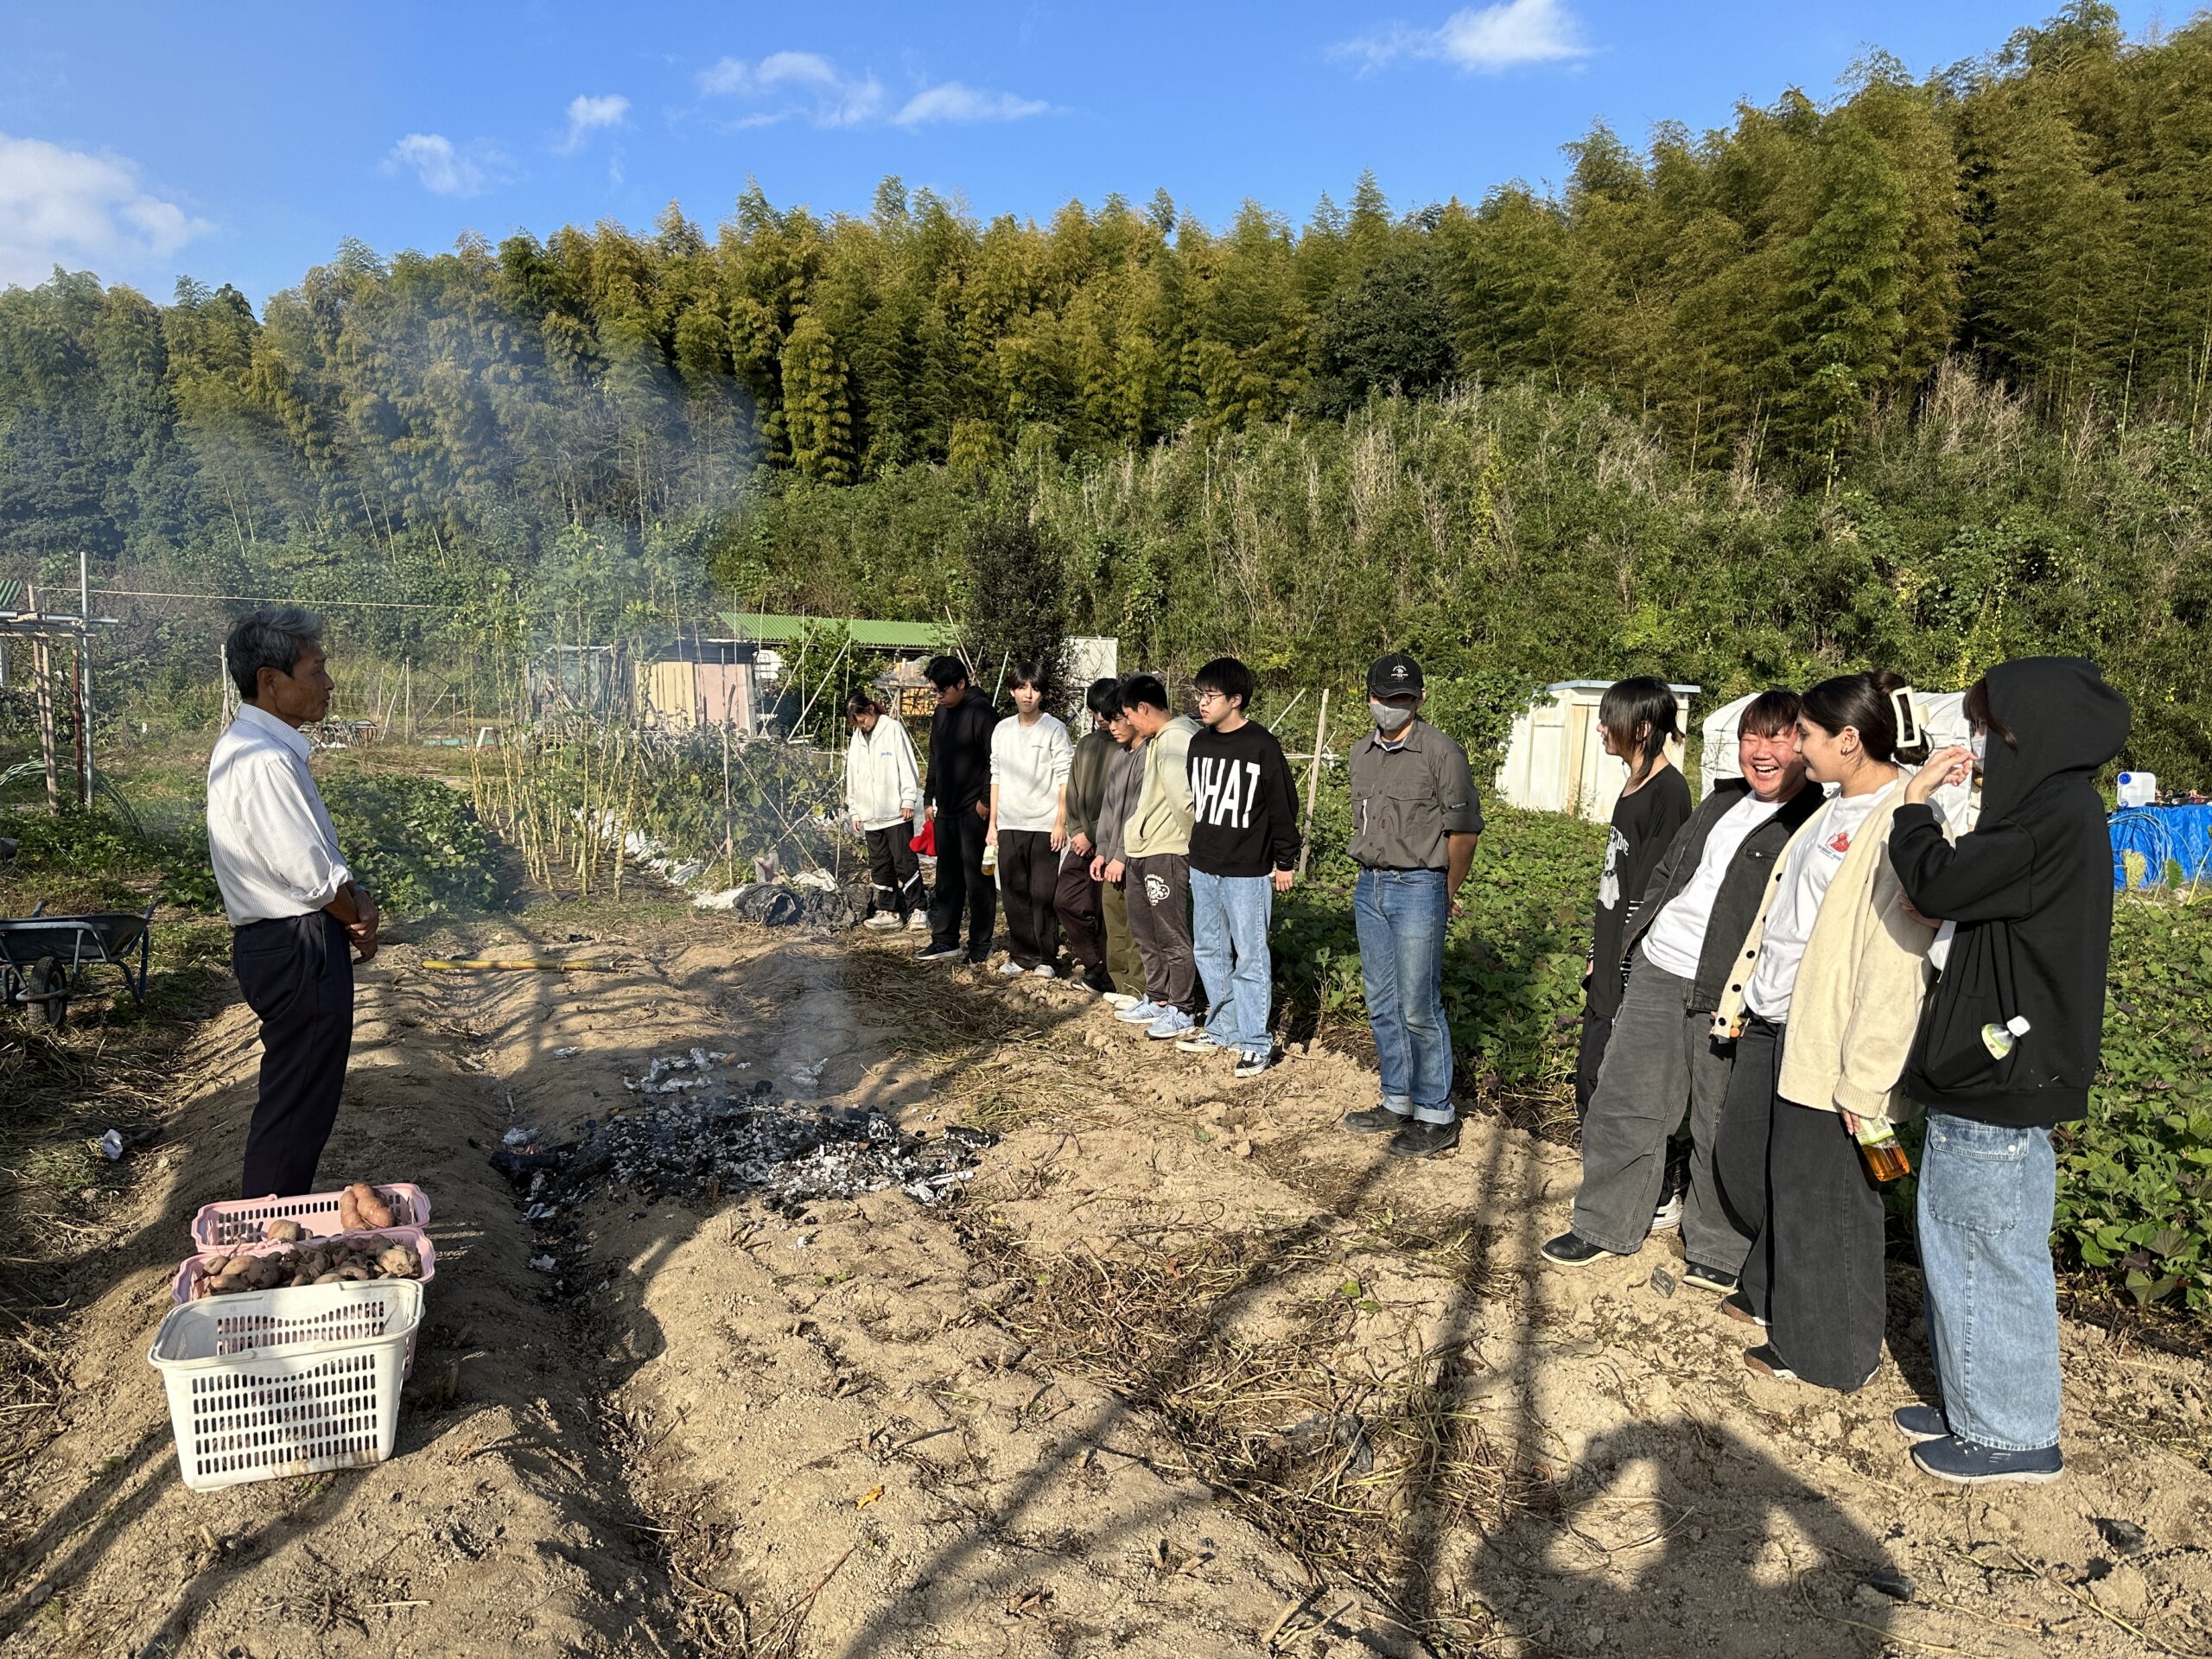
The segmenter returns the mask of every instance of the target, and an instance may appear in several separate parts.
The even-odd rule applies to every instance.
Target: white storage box
[[[251,1481],[374,1465],[390,1457],[393,1447],[406,1353],[421,1318],[423,1289],[416,1281],[395,1279],[238,1294],[176,1306],[163,1318],[147,1358],[163,1376],[183,1479],[190,1490],[204,1491]]]

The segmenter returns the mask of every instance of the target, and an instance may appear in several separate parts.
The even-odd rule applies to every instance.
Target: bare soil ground
[[[190,1495],[177,1478],[159,1378],[143,1360],[194,1208],[232,1192],[257,1049],[242,1011],[212,1020],[176,1059],[125,1199],[78,1222],[60,1268],[67,1307],[27,1328],[49,1384],[20,1404],[0,1482],[0,1655],[2057,1655],[2212,1654],[2212,1448],[2205,1363],[2068,1326],[2069,1477],[2056,1486],[1966,1494],[1916,1476],[1886,1419],[1929,1386],[1911,1272],[1893,1275],[1891,1360],[1859,1395],[1840,1397],[1746,1373],[1744,1334],[1698,1292],[1653,1287],[1671,1246],[1578,1275],[1539,1271],[1535,1245],[1560,1225],[1576,1177],[1572,1154],[1482,1119],[1453,1158],[1407,1166],[1336,1126],[1373,1086],[1351,1058],[1319,1052],[1240,1085],[1222,1060],[1161,1052],[1068,986],[922,968],[898,937],[817,944],[691,916],[615,915],[573,943],[542,911],[464,943],[614,957],[618,970],[587,976],[437,974],[419,966],[438,938],[393,946],[364,973],[354,1070],[327,1174],[419,1180],[434,1194],[440,1268],[393,1460],[371,1471]],[[613,1195],[536,1224],[488,1159],[511,1126],[558,1141],[627,1102],[620,1077],[695,1045],[728,1052],[788,1096],[877,1107],[925,1134],[964,1122],[1001,1135],[963,1194],[926,1208],[897,1190],[781,1214],[746,1196],[692,1205]]]

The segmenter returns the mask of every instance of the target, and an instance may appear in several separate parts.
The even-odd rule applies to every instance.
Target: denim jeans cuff
[[[1452,1124],[1457,1120],[1454,1108],[1448,1102],[1440,1105],[1429,1106],[1414,1105],[1411,1109],[1411,1115],[1414,1121],[1426,1124],[1442,1126]]]

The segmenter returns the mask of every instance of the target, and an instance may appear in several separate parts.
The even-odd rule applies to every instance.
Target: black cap
[[[1401,653],[1392,653],[1376,660],[1369,670],[1367,685],[1369,696],[1378,698],[1406,695],[1422,695],[1424,687],[1421,668],[1412,658]]]

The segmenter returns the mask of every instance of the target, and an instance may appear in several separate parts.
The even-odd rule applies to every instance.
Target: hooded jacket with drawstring
[[[887,713],[879,713],[873,732],[854,728],[849,741],[845,773],[846,815],[870,831],[888,828],[920,811],[923,791],[913,745],[901,721]]]
[[[1986,676],[1992,716],[2015,741],[1990,733],[1983,764],[1982,805],[1975,830],[1948,843],[1931,807],[1907,804],[1896,814],[1890,855],[1907,897],[1923,916],[1957,923],[1956,937],[1916,1033],[1904,1081],[1910,1097],[1933,1111],[2001,1126],[2048,1128],[2082,1116],[2100,1060],[2113,893],[2109,831],[2095,774],[2120,752],[2130,730],[2130,706],[2086,658],[2039,657],[2001,664]],[[2027,1023],[2006,1054],[1993,1054],[1982,1033],[2017,1019]]]

